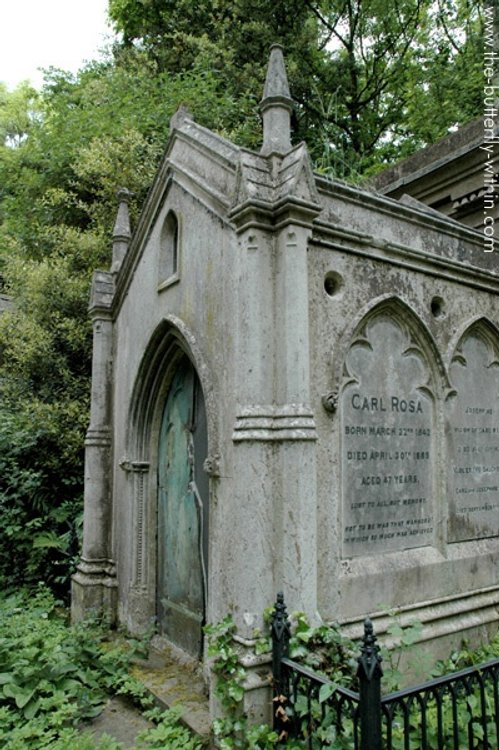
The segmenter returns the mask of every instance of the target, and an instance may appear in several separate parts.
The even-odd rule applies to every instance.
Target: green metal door
[[[177,368],[167,398],[162,420],[159,445],[158,478],[159,489],[158,506],[158,628],[168,639],[196,657],[200,657],[202,650],[202,630],[205,614],[208,532],[208,478],[202,467],[207,454],[206,414],[201,386],[190,361],[184,357]]]

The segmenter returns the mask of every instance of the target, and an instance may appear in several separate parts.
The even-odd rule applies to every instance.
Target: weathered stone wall
[[[115,370],[115,404],[123,404],[125,408],[116,410],[114,483],[115,489],[115,555],[121,562],[120,599],[123,616],[132,628],[155,616],[157,445],[161,413],[179,353],[185,350],[194,363],[203,387],[208,410],[210,453],[219,454],[219,433],[228,434],[231,430],[235,412],[233,374],[223,363],[234,360],[234,331],[231,325],[235,314],[235,296],[232,269],[235,250],[223,219],[202,205],[197,197],[187,193],[173,177],[167,193],[161,200],[154,229],[147,238],[147,250],[141,257],[124,297],[116,327],[117,366]],[[161,229],[170,210],[174,212],[179,224],[178,249],[178,273],[172,279],[163,279],[158,271],[161,267]],[[221,527],[217,516],[217,504],[213,503],[213,528]]]
[[[315,404],[318,433],[319,540],[318,551],[319,567],[319,602],[322,616],[351,621],[387,607],[401,607],[427,622],[434,637],[476,626],[485,628],[497,619],[498,589],[497,571],[499,508],[497,447],[499,375],[496,363],[499,337],[497,304],[498,280],[490,255],[484,254],[479,235],[425,218],[423,212],[404,214],[396,203],[384,204],[376,222],[371,223],[377,199],[364,196],[365,207],[360,208],[357,196],[344,191],[341,202],[331,185],[329,206],[336,224],[315,229],[309,253],[312,353],[316,387]],[[337,404],[332,414],[318,408],[322,396],[333,393]]]

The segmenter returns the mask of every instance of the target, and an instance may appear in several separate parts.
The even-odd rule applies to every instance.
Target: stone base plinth
[[[246,678],[244,684],[243,710],[251,724],[272,724],[272,705],[271,660],[271,654],[267,653],[259,655],[255,653],[256,640],[240,638],[237,634],[234,638],[239,652],[239,661],[246,671]]]
[[[115,569],[113,563],[107,560],[87,561],[82,559],[77,567],[77,571],[72,578],[71,617],[72,623],[80,621],[90,616],[97,616],[103,620],[111,626],[115,625],[117,617],[117,585]]]

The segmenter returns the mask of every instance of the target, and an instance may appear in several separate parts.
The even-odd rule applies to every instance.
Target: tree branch
[[[442,6],[441,0],[438,0],[438,4],[439,12],[438,17],[445,34],[449,42],[454,50],[460,55],[462,55],[462,50],[458,47],[450,33],[446,23],[444,14],[445,12]]]
[[[337,15],[335,23],[331,24],[319,11],[315,6],[312,0],[306,0],[306,5],[318,19],[328,30],[334,36],[342,43],[344,47],[348,49],[348,45],[346,41],[343,37],[337,30],[337,26],[340,19],[344,11],[346,6],[346,1],[343,8]]]

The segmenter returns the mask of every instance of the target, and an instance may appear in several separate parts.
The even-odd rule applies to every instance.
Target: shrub
[[[0,588],[5,591],[11,591],[44,579],[59,596],[69,596],[69,578],[78,547],[78,528],[81,522],[81,482],[69,472],[52,470],[44,457],[52,450],[56,439],[54,433],[55,427],[47,413],[31,415],[0,409]]]

